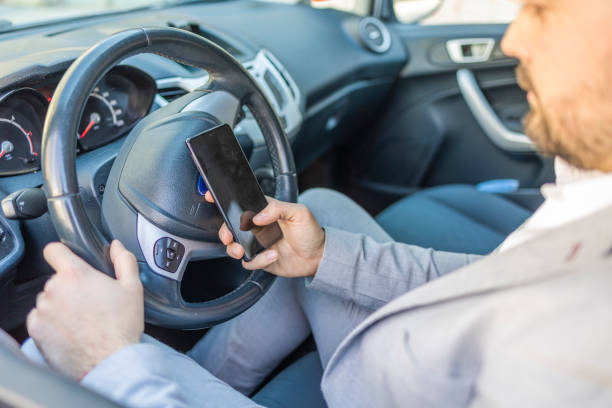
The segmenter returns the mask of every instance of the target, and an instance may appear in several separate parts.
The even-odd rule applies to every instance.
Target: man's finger
[[[241,259],[244,255],[244,248],[239,244],[234,242],[227,246],[227,247],[226,251],[229,256],[235,259]]]
[[[204,196],[205,200],[210,203],[214,203],[214,199],[210,191],[206,191],[205,195]]]
[[[69,273],[77,271],[94,270],[91,266],[81,258],[75,254],[65,245],[58,242],[47,244],[43,251],[43,256],[50,266],[59,274]]]
[[[268,225],[280,219],[289,221],[293,220],[297,217],[301,216],[303,211],[308,210],[303,205],[299,204],[282,202],[274,199],[268,198],[269,204],[253,218],[254,224],[261,226]]]
[[[138,284],[140,283],[138,267],[135,256],[131,252],[126,249],[120,241],[114,240],[111,244],[110,253],[112,261],[114,265],[115,273],[117,280],[123,284],[129,285]]]
[[[259,254],[249,262],[243,261],[242,264],[244,268],[249,270],[266,269],[270,265],[275,262],[278,258],[278,251],[271,249],[263,252]]]
[[[40,310],[44,310],[46,308],[48,294],[47,293],[43,291],[44,292],[39,292],[36,297],[35,303],[35,307]]]
[[[44,286],[43,291],[48,293],[52,293],[58,284],[57,281],[58,283],[57,275],[52,275],[47,281]]]
[[[35,308],[31,310],[27,316],[26,321],[26,328],[30,337],[35,338],[39,337],[38,336],[38,322],[39,318],[37,309]]]
[[[233,235],[225,223],[224,222],[220,229],[218,234],[220,239],[223,244],[227,246],[231,244],[233,241]]]

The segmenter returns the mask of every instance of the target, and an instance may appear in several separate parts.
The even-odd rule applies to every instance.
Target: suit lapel
[[[550,231],[505,252],[491,255],[437,280],[420,287],[402,296],[373,314],[361,324],[343,341],[334,354],[328,365],[328,369],[332,367],[335,360],[350,343],[368,328],[380,320],[397,313],[467,296],[523,285],[551,278],[567,273],[580,271],[580,265],[589,262],[593,263],[600,259],[612,256],[612,207],[608,207],[600,212],[560,228]]]

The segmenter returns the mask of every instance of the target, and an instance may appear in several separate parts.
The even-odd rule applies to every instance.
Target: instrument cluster
[[[89,151],[106,144],[124,135],[143,117],[149,112],[157,91],[155,81],[147,74],[131,66],[121,65],[109,71],[100,81],[92,91],[82,113],[81,121],[75,136],[77,143],[77,153]],[[56,84],[48,86],[15,89],[0,95],[0,176],[16,175],[40,170],[42,135],[48,105],[52,99]]]

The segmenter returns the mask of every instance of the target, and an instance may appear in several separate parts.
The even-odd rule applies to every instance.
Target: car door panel
[[[409,59],[395,87],[382,118],[369,136],[362,152],[363,159],[357,171],[357,182],[368,190],[388,195],[390,201],[421,188],[454,183],[474,184],[495,179],[517,179],[522,188],[534,188],[554,178],[552,162],[534,152],[532,145],[523,134],[522,119],[528,108],[524,92],[517,86],[515,72],[516,60],[506,57],[501,51],[500,44],[506,25],[427,26],[392,24],[391,28],[404,42]],[[467,40],[492,40],[487,61],[467,63],[453,62],[448,42]]]

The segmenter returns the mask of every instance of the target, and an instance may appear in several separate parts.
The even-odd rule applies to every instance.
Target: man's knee
[[[334,200],[349,200],[351,199],[339,192],[331,189],[325,188],[311,188],[300,194],[298,200],[299,202],[308,206],[313,205],[315,206],[320,203],[320,201],[329,199]]]
[[[378,242],[388,242],[393,240],[380,226],[365,209],[348,197],[339,192],[328,189],[320,188],[316,188],[307,191],[300,195],[299,202],[307,206],[321,225],[325,227],[332,227],[350,232],[366,234]]]
[[[299,195],[298,202],[307,206],[321,225],[328,225],[333,222],[334,216],[339,211],[349,211],[353,208],[360,208],[355,202],[345,195],[339,192],[325,188],[312,188]]]

